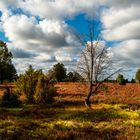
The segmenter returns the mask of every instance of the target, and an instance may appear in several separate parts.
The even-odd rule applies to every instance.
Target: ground
[[[86,96],[87,85],[84,82],[83,84],[77,83],[58,83],[56,85],[58,93],[53,104],[44,106],[34,105],[24,105],[18,108],[0,108],[0,140],[36,140],[36,139],[41,140],[100,140],[136,140],[140,139],[140,85],[136,84],[129,84],[122,86],[115,84],[105,83],[98,95],[93,96],[92,101],[92,110],[87,110],[84,104],[84,100]]]

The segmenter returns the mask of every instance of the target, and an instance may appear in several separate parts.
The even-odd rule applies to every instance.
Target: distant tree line
[[[5,43],[2,41],[0,41],[0,82],[2,85],[4,81],[11,82],[13,82],[17,77],[17,73],[15,68],[12,62],[13,55],[12,54],[8,49],[6,43]],[[83,77],[78,73],[74,71],[75,72],[68,72],[67,74],[67,70],[64,65],[65,64],[59,63],[58,63],[54,65],[52,69],[49,70],[49,73],[53,73],[53,80],[57,81],[58,82],[75,82],[83,80]]]
[[[12,54],[8,49],[6,43],[5,43],[2,41],[0,41],[0,83],[2,84],[4,81],[11,82],[17,79],[17,73],[15,68],[12,62],[13,55]],[[53,76],[52,80],[58,82],[73,82],[84,81],[86,80],[80,73],[76,71],[72,71],[68,72],[63,63],[58,63],[54,65],[53,66],[48,72],[50,74],[54,73],[53,74]],[[122,74],[118,74],[117,78],[114,80],[107,79],[104,81],[109,82],[116,82],[120,84],[121,85],[125,85],[125,83],[132,83],[139,82],[140,84],[140,68],[139,68],[136,73],[135,78],[136,79],[132,78],[131,80],[125,79],[123,75]]]
[[[52,69],[49,70],[49,73],[53,73],[53,80],[57,82],[73,82],[84,81],[84,78],[77,72],[76,71],[70,72],[67,73],[67,69],[65,67],[63,63],[58,63],[54,65]]]

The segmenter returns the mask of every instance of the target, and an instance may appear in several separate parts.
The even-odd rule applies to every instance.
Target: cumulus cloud
[[[4,10],[8,8],[15,7],[18,5],[18,0],[1,0],[0,3],[0,10]]]
[[[81,0],[81,2],[73,0],[43,0],[38,1],[34,0],[14,0],[10,1],[6,0],[6,1],[2,0],[0,4],[0,9],[2,12],[1,18],[3,30],[6,36],[9,40],[8,46],[12,52],[14,56],[14,62],[17,67],[22,67],[20,61],[24,60],[24,64],[28,65],[30,61],[34,61],[33,65],[39,65],[43,64],[43,68],[45,63],[49,63],[53,64],[55,62],[63,62],[69,65],[76,61],[76,57],[80,52],[80,48],[75,35],[67,23],[64,22],[65,18],[71,18],[79,14],[83,13],[87,16],[91,17],[95,15],[96,11],[95,9],[93,13],[93,9],[97,8],[99,6],[97,0],[92,0],[84,1],[86,0]],[[14,10],[19,9],[23,12],[15,14]],[[39,21],[37,18],[35,17],[39,17]]]
[[[99,0],[101,5],[105,5],[111,7],[120,9],[121,8],[131,7],[129,6],[133,5],[131,6],[136,6],[140,5],[140,1],[138,0],[132,0],[134,1],[130,0],[122,0],[124,1],[120,0]]]
[[[131,39],[138,39],[140,38],[140,34],[138,33],[140,21],[140,16],[139,12],[140,8],[140,1],[136,0],[132,1],[128,0],[124,0],[123,2],[110,0],[108,1],[104,0],[104,3],[109,4],[110,6],[108,9],[103,11],[101,16],[101,20],[103,24],[105,31],[104,29],[103,35],[106,40],[110,41],[114,41],[121,40],[121,41]]]
[[[7,37],[8,37],[10,41],[14,42],[14,46],[15,44],[16,46],[28,49],[37,49],[38,46],[40,50],[42,48],[43,51],[44,50],[51,49],[50,47],[51,47],[55,48],[64,46],[75,45],[73,44],[75,41],[75,36],[72,34],[70,29],[65,22],[61,21],[57,21],[45,20],[41,21],[38,23],[36,19],[33,17],[28,17],[24,15],[16,15],[14,16],[10,16],[7,20],[3,22],[3,26],[6,36]],[[47,46],[45,47],[43,49],[43,46]],[[17,46],[16,44],[17,42]]]
[[[65,19],[69,19],[73,20],[73,16],[74,17],[80,14],[84,14],[88,17],[93,17],[100,14],[100,19],[104,28],[102,32],[103,38],[107,41],[115,42],[119,41],[121,43],[115,45],[111,48],[112,54],[114,60],[119,60],[117,63],[121,66],[125,65],[130,67],[136,67],[140,65],[138,61],[139,57],[139,53],[140,33],[139,34],[140,26],[140,0],[86,0],[45,0],[0,0],[0,11],[2,12],[1,21],[0,25],[2,26],[0,30],[4,32],[9,41],[8,46],[12,52],[14,56],[14,62],[19,71],[24,71],[27,65],[32,64],[37,68],[39,67],[44,69],[47,65],[51,66],[58,61],[70,66],[75,62],[80,52],[80,48],[76,38],[73,32],[70,27],[65,21]],[[19,8],[21,12],[17,12]],[[101,11],[101,13],[98,12]]]
[[[112,55],[112,59],[117,63],[117,65],[121,66],[125,66],[129,68],[140,66],[140,48],[139,43],[140,45],[140,40],[127,40],[129,41],[125,41],[118,44],[118,45],[111,48]]]
[[[80,13],[86,13],[86,14],[91,16],[91,12],[92,13],[92,17],[96,10],[95,9],[93,13],[93,9],[97,8],[98,6],[98,0],[87,0],[89,1],[82,0],[78,1],[74,0],[39,0],[41,1],[33,0],[25,0],[20,3],[20,7],[21,7],[26,11],[32,14],[32,15],[36,15],[41,17],[42,18],[56,19],[61,18],[72,17]]]
[[[15,48],[16,49],[12,48],[12,50],[11,50],[14,58],[32,58],[36,56],[34,53],[21,49]]]
[[[112,28],[120,26],[128,23],[129,22],[133,21],[131,20],[136,20],[140,18],[140,7],[137,7],[131,6],[125,9],[124,8],[119,10],[117,9],[111,8],[107,10],[103,11],[102,15],[102,19],[101,19],[104,25],[104,28]]]
[[[113,28],[114,29],[110,29],[103,31],[103,36],[106,40],[111,41],[121,41],[131,39],[140,39],[140,34],[139,29],[140,31],[140,25],[139,27],[140,23],[140,19],[138,20],[129,22],[121,26]]]
[[[128,70],[130,69],[132,70],[127,73],[134,71],[132,68],[135,68],[140,66],[140,61],[139,63],[140,55],[140,45],[139,47],[140,41],[140,32],[139,34],[140,26],[140,13],[139,15],[140,7],[140,1],[138,0],[132,0],[134,1],[128,0],[103,0],[102,3],[106,7],[102,10],[101,17],[101,21],[103,25],[104,30],[102,32],[103,38],[107,41],[108,41],[112,42],[114,45],[113,46],[111,49],[112,54],[112,58],[114,61],[117,68],[117,66],[120,67],[125,68]],[[114,43],[114,41],[120,43]]]
[[[16,58],[24,58],[25,63],[28,60],[27,65],[29,62],[29,58],[34,60],[39,66],[39,63],[45,63],[45,61],[47,66],[49,64],[48,63],[60,61],[62,62],[73,61],[73,57],[74,53],[76,55],[78,49],[77,44],[76,37],[73,33],[72,29],[63,21],[57,20],[48,20],[46,19],[38,21],[33,16],[29,17],[25,15],[9,15],[4,19],[6,20],[2,20],[3,29],[7,38],[9,39],[10,43],[8,43],[8,45],[15,58],[14,61],[18,62]],[[31,63],[35,65],[37,64],[33,63]]]

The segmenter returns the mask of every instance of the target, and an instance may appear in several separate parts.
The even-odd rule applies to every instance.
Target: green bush
[[[20,75],[19,79],[16,82],[16,90],[17,94],[24,95],[25,95],[27,99],[27,103],[43,103],[41,104],[51,103],[53,100],[54,94],[55,96],[56,91],[52,82],[53,81],[54,73],[49,73],[47,76],[43,74],[41,70],[34,70],[30,65],[28,69],[25,73],[25,74]]]
[[[116,81],[117,79],[117,83],[119,83],[121,85],[125,85],[126,83],[126,82],[122,74],[120,74],[118,75]]]
[[[45,76],[43,76],[43,75],[39,77],[38,82],[36,88],[36,92],[34,97],[37,104],[38,103],[44,104],[51,103],[53,102],[53,98],[56,94],[56,89],[52,83],[51,82],[51,77],[50,79]]]
[[[20,75],[20,76],[17,80],[15,84],[16,84],[16,92],[21,95],[25,95],[27,99],[27,102],[30,103],[35,103],[34,97],[36,90],[36,88],[39,76],[44,74],[42,72],[41,70],[34,70],[31,65],[30,65],[28,69],[25,73],[25,74]]]
[[[136,73],[135,78],[138,83],[140,83],[140,68],[139,68]]]
[[[9,88],[6,88],[6,89],[2,97],[2,99],[1,106],[4,107],[18,107],[20,104],[20,102],[17,95],[11,92]]]
[[[56,96],[56,88],[54,86],[50,86],[47,91],[46,98],[46,103],[52,103],[54,100],[54,96]]]

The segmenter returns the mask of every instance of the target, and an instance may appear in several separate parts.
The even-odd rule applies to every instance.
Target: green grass
[[[140,139],[140,110],[133,111],[126,108],[119,104],[114,105],[106,104],[93,104],[93,110],[88,110],[84,107],[79,106],[71,107],[65,107],[47,106],[27,105],[20,108],[0,108],[0,140],[6,139],[7,140],[16,139],[20,140],[31,139],[36,139],[41,140],[46,139],[51,140],[55,139],[66,140],[77,139],[83,140],[98,139],[109,140],[116,139],[120,140],[127,139]]]

